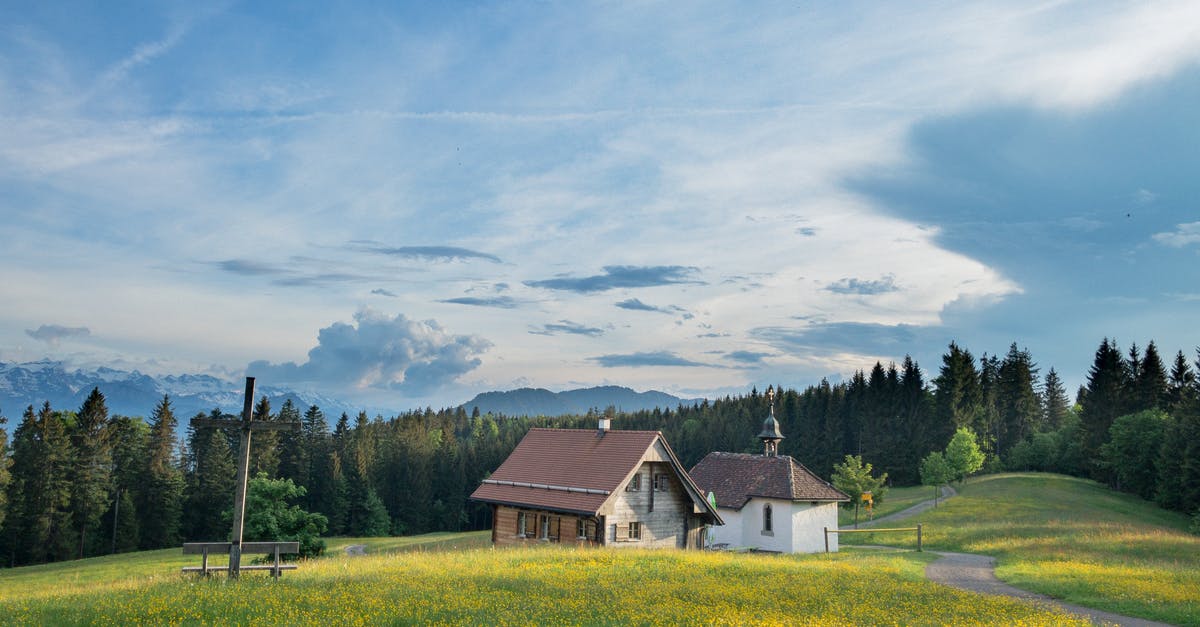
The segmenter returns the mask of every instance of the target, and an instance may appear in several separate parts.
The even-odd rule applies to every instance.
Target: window
[[[669,479],[669,475],[663,474],[654,476],[654,490],[659,491],[668,491],[670,483]]]
[[[771,504],[768,503],[763,505],[763,534],[773,534],[773,509]]]
[[[525,523],[523,536],[528,537],[534,537],[536,533],[536,515],[522,513],[524,516]]]
[[[639,491],[641,488],[641,477],[640,472],[633,475],[628,484],[626,488],[627,491]]]
[[[629,531],[628,536],[631,541],[637,540],[641,540],[641,526],[640,522],[629,522]]]
[[[581,539],[585,539],[587,536],[587,527],[585,519],[577,519],[577,538]]]
[[[517,536],[522,537],[525,535],[526,521],[526,512],[518,512],[517,516],[517,520],[516,531]]]

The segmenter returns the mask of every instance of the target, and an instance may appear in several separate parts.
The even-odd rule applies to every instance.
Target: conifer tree
[[[1019,350],[1015,341],[998,369],[997,399],[999,415],[997,434],[997,454],[1004,458],[1012,446],[1030,437],[1040,422],[1042,411],[1041,402],[1035,387],[1037,369],[1028,350]]]
[[[1056,430],[1061,426],[1070,409],[1070,405],[1066,391],[1061,379],[1052,366],[1046,376],[1043,387],[1042,402],[1042,426],[1044,430]]]
[[[108,415],[104,395],[95,387],[82,405],[70,430],[69,437],[71,445],[72,460],[70,477],[72,521],[78,542],[75,556],[80,559],[95,552],[89,550],[88,543],[89,535],[99,527],[101,515],[108,509],[111,489],[111,446],[108,436]]]
[[[1173,415],[1191,401],[1196,398],[1197,384],[1196,376],[1182,351],[1178,351],[1172,366],[1168,386],[1167,411]]]
[[[976,427],[976,422],[981,413],[982,400],[979,373],[976,367],[974,358],[968,350],[962,349],[955,343],[951,341],[948,352],[941,358],[943,363],[938,376],[933,381],[935,388],[934,398],[936,421],[939,433],[933,434],[937,441],[947,441],[953,434],[957,427]]]
[[[1134,412],[1165,409],[1169,402],[1169,387],[1164,365],[1157,351],[1154,341],[1150,341],[1141,360],[1136,377],[1133,381],[1134,387],[1132,405],[1128,410]]]
[[[289,431],[277,432],[278,446],[277,456],[279,461],[278,468],[279,477],[283,479],[290,479],[298,486],[307,488],[303,492],[307,495],[307,489],[310,485],[308,451],[304,443],[304,435],[302,431]],[[287,398],[280,409],[277,420],[281,422],[290,422],[297,423],[303,426],[300,413],[290,398]]]
[[[195,430],[193,439],[196,443],[191,447],[194,464],[188,483],[189,490],[185,503],[190,518],[186,533],[190,541],[219,541],[228,539],[231,527],[226,515],[232,508],[234,499],[237,468],[228,438],[218,429],[206,427]]]
[[[279,432],[271,431],[258,431],[254,433],[252,438],[249,465],[249,476],[255,477],[264,472],[270,479],[278,476],[279,468]],[[260,421],[273,421],[278,418],[272,413],[269,399],[264,394],[255,406],[253,412],[253,420]]]
[[[140,546],[145,549],[160,548],[178,545],[181,540],[181,521],[183,501],[184,482],[176,454],[176,441],[175,434],[178,422],[173,413],[168,396],[164,396],[155,409],[150,421],[145,462],[145,482],[138,508],[143,516],[140,527]]]
[[[145,462],[149,429],[143,419],[115,415],[110,421],[110,441],[112,445],[113,479],[110,507],[102,518],[101,534],[107,543],[105,552],[117,553],[138,550],[140,534],[137,502],[143,499],[141,494],[145,484]]]
[[[1087,379],[1086,392],[1082,398],[1080,418],[1083,429],[1082,451],[1084,459],[1099,461],[1100,449],[1108,439],[1110,427],[1117,416],[1124,414],[1128,406],[1127,395],[1129,388],[1129,369],[1116,344],[1105,338],[1097,350]],[[1108,475],[1100,466],[1093,465],[1093,476],[1100,480]]]
[[[71,458],[70,443],[62,417],[46,403],[35,415],[32,405],[28,407],[14,434],[12,475],[17,497],[10,505],[12,509],[6,529],[6,536],[11,562],[19,565],[67,559],[74,554],[69,477]]]

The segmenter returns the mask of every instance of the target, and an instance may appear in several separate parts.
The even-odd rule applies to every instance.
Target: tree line
[[[1200,514],[1200,367],[1178,352],[1168,370],[1153,343],[1124,352],[1106,338],[1097,350],[1086,381],[1072,401],[1053,367],[1043,377],[1028,350],[1013,344],[1005,355],[975,355],[952,342],[932,380],[908,357],[900,365],[879,363],[838,383],[824,381],[803,390],[778,389],[774,413],[786,438],[779,449],[825,477],[848,455],[859,456],[897,485],[920,484],[922,461],[963,429],[977,436],[987,470],[1041,470],[1090,477],[1188,514]],[[147,419],[109,415],[97,388],[76,412],[28,406],[9,440],[0,418],[0,564],[19,565],[178,545],[182,541],[227,540],[235,476],[237,430],[189,424],[182,441],[169,397],[164,397]],[[389,418],[342,414],[331,424],[317,405],[302,409],[287,401],[276,410],[264,396],[254,406],[254,419],[300,423],[300,430],[254,433],[250,475],[285,480],[301,487],[292,498],[302,510],[325,515],[328,535],[369,536],[487,528],[489,509],[466,498],[532,427],[595,428],[600,409],[583,416],[512,418],[458,408],[413,410]],[[770,410],[767,394],[754,389],[747,394],[672,408],[621,413],[609,408],[614,428],[662,430],[686,468],[711,451],[759,452],[762,444],[755,438]],[[237,417],[215,410],[197,417],[239,421]]]

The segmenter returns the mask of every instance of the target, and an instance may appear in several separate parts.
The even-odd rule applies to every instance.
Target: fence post
[[[822,529],[824,530],[825,552],[829,554],[829,531],[827,526]]]
[[[917,528],[917,551],[922,553],[922,529],[923,525],[920,523],[918,523]]]

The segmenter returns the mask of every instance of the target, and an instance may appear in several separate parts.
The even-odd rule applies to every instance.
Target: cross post
[[[299,430],[301,423],[293,422],[253,421],[254,377],[246,377],[246,383],[243,413],[241,423],[229,420],[202,418],[192,418],[192,425],[214,427],[225,429],[239,428],[238,465],[233,513],[233,526],[229,559],[229,577],[235,579],[239,576],[246,496],[248,479],[251,436],[254,431],[287,430]]]

